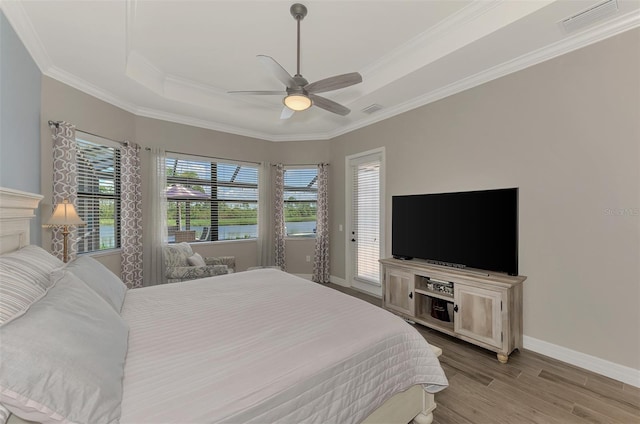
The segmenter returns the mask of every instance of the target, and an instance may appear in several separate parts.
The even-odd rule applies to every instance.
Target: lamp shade
[[[302,94],[293,94],[285,97],[284,100],[284,104],[290,109],[296,111],[302,111],[307,109],[313,104],[310,98]]]
[[[84,225],[85,223],[78,215],[75,208],[73,204],[69,203],[68,199],[64,199],[63,202],[55,206],[53,213],[51,217],[46,223],[48,225]]]

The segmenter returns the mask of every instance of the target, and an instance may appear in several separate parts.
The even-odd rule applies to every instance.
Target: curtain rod
[[[114,140],[104,136],[96,134],[77,128],[75,128],[77,131],[97,137],[103,138],[110,141],[121,144],[122,145],[127,146],[129,145],[129,141],[124,141]],[[60,123],[64,121],[55,121],[49,120],[48,123],[50,127],[53,126],[57,128],[59,128]]]

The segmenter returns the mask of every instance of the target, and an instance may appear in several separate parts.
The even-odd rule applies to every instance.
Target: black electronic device
[[[461,267],[467,267],[518,275],[518,188],[513,188],[449,193],[396,196],[392,196],[392,253],[394,257],[406,259],[417,258],[440,264]]]

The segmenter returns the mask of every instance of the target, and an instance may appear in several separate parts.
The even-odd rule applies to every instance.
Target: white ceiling
[[[640,0],[616,0],[618,9],[569,33],[558,23],[603,1],[599,0],[536,0],[338,1],[316,0],[302,1],[310,11],[301,24],[301,74],[311,82],[338,74],[357,71],[363,75],[363,83],[322,95],[347,106],[353,111],[345,118],[315,107],[281,121],[282,98],[277,96],[232,96],[227,90],[283,90],[284,86],[256,61],[258,53],[271,56],[293,75],[296,67],[296,23],[288,11],[293,1],[117,1],[25,1],[3,0],[0,6],[44,74],[136,114],[274,141],[329,139],[639,26]],[[375,103],[383,108],[370,115],[361,110]]]

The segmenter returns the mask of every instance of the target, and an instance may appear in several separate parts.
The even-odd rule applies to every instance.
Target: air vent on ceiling
[[[362,108],[362,112],[368,114],[372,114],[382,109],[384,107],[378,104],[373,104],[369,106],[368,106],[363,109]]]
[[[618,11],[618,7],[617,0],[607,0],[560,21],[559,23],[565,32],[569,33],[585,27],[605,17],[613,14]]]

